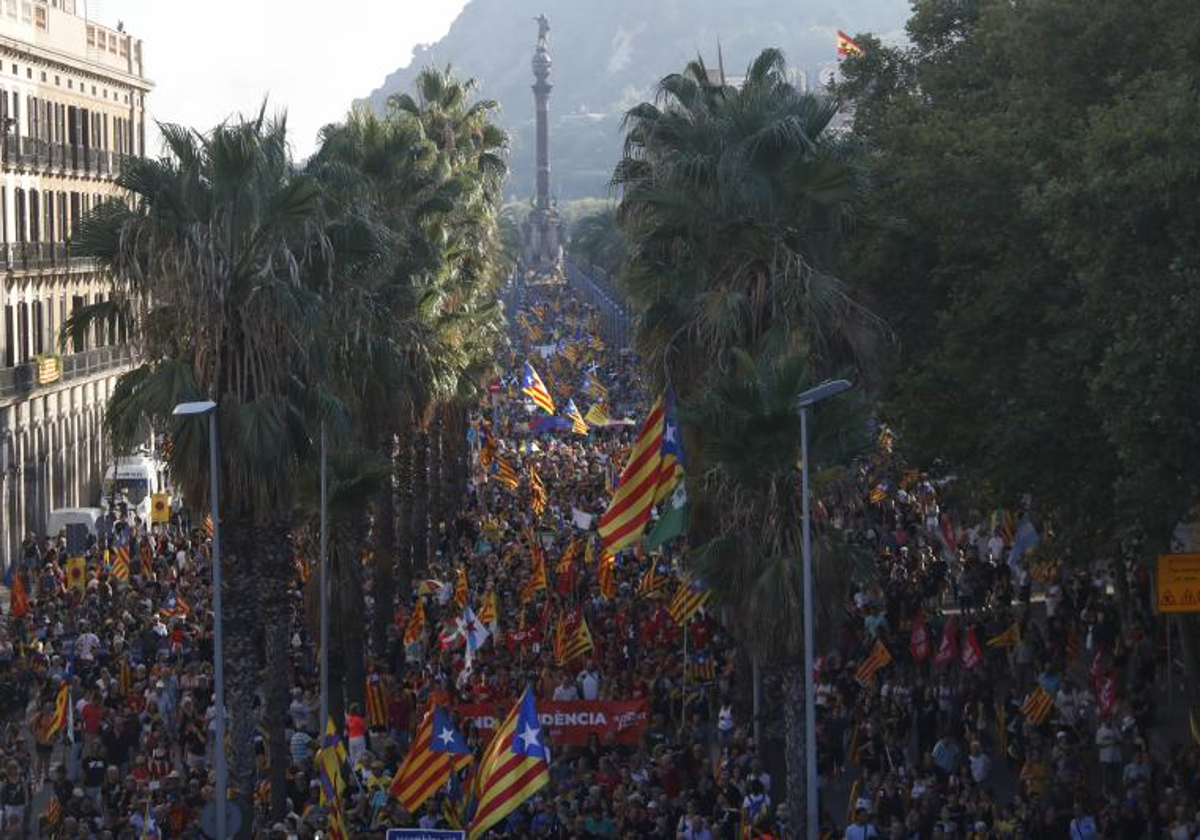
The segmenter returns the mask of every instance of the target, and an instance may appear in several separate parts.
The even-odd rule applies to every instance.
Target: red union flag
[[[642,731],[649,721],[649,708],[646,700],[625,701],[539,701],[537,707],[539,722],[552,746],[585,746],[589,735],[594,733],[604,742],[610,733],[617,744],[634,746],[638,744]],[[454,711],[473,722],[485,740],[503,718],[503,710],[509,704],[501,702],[462,705],[454,707]]]

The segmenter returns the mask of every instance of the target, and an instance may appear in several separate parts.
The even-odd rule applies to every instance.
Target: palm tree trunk
[[[363,588],[362,565],[359,553],[366,530],[366,521],[356,518],[334,525],[333,532],[338,554],[339,596],[337,604],[342,616],[342,643],[346,705],[358,704],[360,708],[365,708],[365,682],[366,678],[365,659],[366,623],[363,619],[365,611]]]
[[[445,468],[443,438],[445,405],[438,407],[429,436],[429,502],[430,536],[432,540],[437,540],[438,523],[443,522],[446,499],[444,492],[445,486]]]
[[[285,731],[287,722],[292,676],[290,642],[293,612],[289,594],[293,567],[293,546],[287,530],[282,530],[281,539],[265,544],[259,578],[262,584],[262,616],[265,633],[264,643],[265,661],[263,684],[265,688],[264,721],[267,732],[271,797],[270,812],[272,820],[280,820],[287,814],[287,767],[290,762]]]
[[[784,666],[784,690],[785,696],[784,711],[786,735],[785,744],[785,753],[787,772],[786,790],[791,822],[789,836],[798,837],[804,836],[806,807],[805,710],[804,680],[803,667],[800,663],[790,663]]]
[[[396,499],[394,466],[397,455],[397,440],[394,434],[387,439],[388,456],[393,466],[392,474],[377,495],[375,506],[375,517],[377,540],[374,569],[374,590],[375,606],[372,625],[373,650],[378,655],[387,649],[388,641],[387,634],[395,609],[395,572],[397,539],[396,528]]]
[[[240,804],[245,815],[253,814],[255,773],[253,705],[260,674],[260,648],[257,637],[260,621],[259,584],[256,554],[264,543],[272,545],[273,529],[257,528],[251,520],[241,518],[223,524],[222,547],[223,598],[225,703],[227,717],[228,783],[232,791],[232,798]],[[252,832],[251,820],[246,820],[240,837],[250,838]],[[216,745],[220,750],[227,745]]]
[[[429,566],[429,527],[428,522],[429,500],[429,432],[423,428],[417,432],[414,440],[411,519],[412,566],[415,574],[428,574]]]
[[[412,512],[413,502],[413,471],[415,438],[411,425],[405,424],[399,436],[397,453],[393,463],[396,476],[397,503],[396,566],[397,589],[402,604],[411,603],[413,588]]]

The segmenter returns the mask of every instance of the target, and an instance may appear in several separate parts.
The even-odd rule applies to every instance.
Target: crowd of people
[[[499,396],[481,408],[472,430],[472,477],[453,520],[431,524],[433,555],[412,595],[394,609],[393,650],[371,652],[383,702],[370,709],[351,704],[339,723],[349,765],[342,812],[349,837],[383,838],[387,826],[456,827],[470,820],[470,767],[409,814],[389,789],[428,707],[448,707],[468,744],[479,749],[487,740],[464,707],[505,709],[530,685],[537,702],[640,701],[645,712],[635,739],[600,728],[579,744],[551,746],[550,783],[493,828],[494,837],[739,839],[795,836],[784,792],[781,695],[768,672],[760,718],[754,720],[750,673],[715,609],[702,607],[678,622],[669,609],[687,563],[678,540],[652,552],[624,551],[606,566],[593,534],[637,428],[621,423],[547,429],[520,392],[520,366],[532,358],[557,403],[603,404],[609,418],[638,418],[648,405],[633,356],[601,342],[593,312],[561,282],[522,286],[522,328],[515,329]],[[846,595],[841,624],[818,660],[816,696],[824,837],[981,840],[992,838],[1200,838],[1200,749],[1161,707],[1160,623],[1145,613],[1148,583],[1118,559],[1061,568],[1037,552],[1035,523],[1025,517],[944,510],[954,486],[904,467],[884,433],[878,451],[861,461],[858,492],[817,505],[815,525],[835,532],[873,562]],[[4,837],[200,837],[200,812],[214,791],[209,537],[204,528],[144,524],[127,514],[109,537],[88,545],[82,574],[68,563],[63,536],[27,540],[0,640],[0,706],[7,707],[0,803]],[[259,796],[259,837],[316,838],[329,818],[314,757],[325,727],[318,715],[316,656],[307,630],[298,574],[293,698],[284,757],[258,744],[261,780],[274,760],[288,764],[288,813],[278,822],[265,816],[270,796]],[[481,650],[471,652],[453,629],[466,604],[493,631]],[[590,645],[565,658],[560,640],[585,624]],[[546,488],[544,510],[531,507],[530,473]],[[128,575],[113,567],[128,537]],[[500,460],[517,474],[515,488],[497,473]],[[544,559],[545,587],[530,583]],[[413,630],[418,602],[425,622]]]

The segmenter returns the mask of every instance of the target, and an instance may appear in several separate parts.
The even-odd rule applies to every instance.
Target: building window
[[[5,0],[5,11],[8,17],[15,19],[17,16],[17,9],[16,0]]]
[[[27,0],[22,0],[21,7],[21,20],[25,23],[30,23],[33,19],[33,10],[32,3]]]
[[[14,317],[14,307],[11,305],[5,305],[3,313],[4,317],[4,324],[3,367],[13,367],[15,364],[15,355],[16,347]]]
[[[39,300],[33,303],[33,350],[35,354],[39,355],[45,352],[45,323],[43,302]]]
[[[35,23],[36,27],[43,30],[47,29],[47,19],[45,7],[39,6],[35,8]]]
[[[95,46],[96,42],[96,32],[95,27],[91,26],[87,26],[87,46]]]

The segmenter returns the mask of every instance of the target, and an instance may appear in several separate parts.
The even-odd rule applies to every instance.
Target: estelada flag
[[[410,813],[414,813],[433,795],[446,784],[452,773],[468,765],[472,759],[470,750],[462,736],[453,725],[449,715],[442,706],[433,706],[423,719],[407,755],[389,786],[389,791]]]
[[[31,612],[27,592],[23,580],[23,576],[19,571],[13,575],[13,582],[10,591],[10,615],[19,618],[23,617]]]
[[[910,654],[916,662],[923,662],[930,656],[930,637],[928,625],[923,614],[919,614],[914,621],[910,642]]]
[[[859,44],[843,31],[838,29],[836,35],[836,41],[837,55],[840,57],[846,57],[851,55],[860,56],[864,53]]]
[[[613,554],[605,552],[601,558],[598,569],[598,582],[601,595],[609,601],[614,600],[616,595],[615,570],[616,559]]]
[[[169,523],[170,519],[170,495],[166,493],[155,493],[151,495],[151,523]]]
[[[943,636],[934,659],[934,665],[942,665],[954,659],[958,655],[957,630],[953,617],[946,621],[944,628]]]
[[[962,650],[962,663],[964,668],[969,670],[977,667],[982,664],[983,658],[981,647],[978,641],[975,628],[968,629]]]

